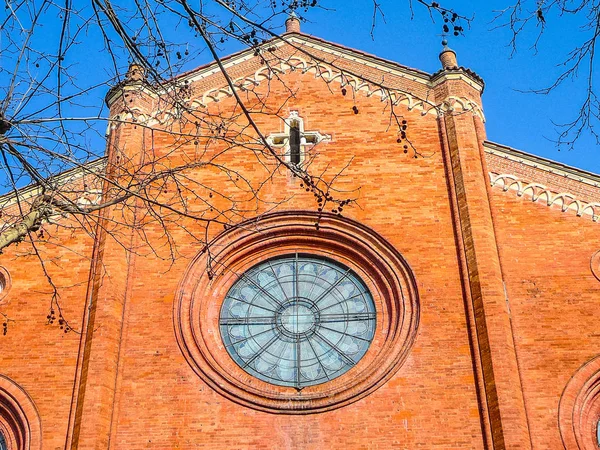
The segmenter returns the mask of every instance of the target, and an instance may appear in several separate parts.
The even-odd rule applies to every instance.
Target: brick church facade
[[[310,173],[337,173],[332,196],[348,196],[356,201],[325,210],[308,184],[285,169],[271,172],[263,158],[230,149],[223,158],[232,171],[254,184],[270,178],[261,188],[263,202],[251,208],[240,206],[231,224],[208,229],[209,251],[193,236],[205,223],[182,214],[168,236],[177,242],[178,254],[169,259],[164,225],[136,202],[129,211],[116,206],[102,210],[97,233],[84,233],[69,216],[46,225],[55,243],[39,243],[48,256],[47,271],[60,289],[60,313],[77,332],[62,333],[57,323],[46,324],[51,292],[37,256],[24,245],[7,249],[0,259],[0,310],[12,319],[7,333],[0,337],[0,436],[6,449],[84,449],[596,449],[600,405],[600,176],[486,141],[481,77],[457,64],[455,52],[445,47],[440,56],[443,69],[432,75],[303,34],[293,17],[283,40],[273,40],[266,57],[250,49],[221,60],[231,79],[226,80],[215,63],[183,75],[191,107],[222,117],[240,113],[235,93],[253,105],[257,124],[285,163],[311,166]],[[161,114],[176,122],[180,116],[161,107],[161,98],[133,66],[128,79],[108,92],[111,122],[104,178],[120,177],[130,168],[187,161],[216,151],[205,138],[174,145],[176,134],[155,132],[164,125]],[[218,171],[200,165],[190,172],[209,187],[197,197],[226,204],[230,186]],[[257,114],[257,97],[278,114]],[[15,206],[9,195],[3,199],[7,208]],[[166,188],[156,202],[172,194]],[[129,220],[137,226],[118,227]],[[166,207],[154,211],[170,215]]]

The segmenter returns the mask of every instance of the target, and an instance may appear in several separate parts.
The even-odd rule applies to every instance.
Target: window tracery
[[[214,242],[214,251],[209,264],[206,252],[200,253],[188,268],[180,284],[173,313],[176,337],[182,353],[195,371],[211,388],[234,402],[262,411],[283,414],[307,414],[332,410],[361,399],[389,380],[402,365],[416,338],[419,319],[419,305],[416,283],[408,265],[401,256],[388,242],[373,231],[351,220],[324,213],[320,214],[302,211],[289,211],[262,216],[258,226],[254,220],[225,232]],[[257,362],[262,353],[261,346],[255,347],[255,353],[239,354],[239,362],[224,347],[238,344],[253,332],[228,329],[238,325],[235,320],[252,321],[259,319],[241,310],[228,314],[239,306],[232,301],[228,303],[228,296],[254,304],[265,301],[259,298],[270,285],[274,290],[277,284],[276,276],[259,281],[258,277],[269,273],[269,264],[288,264],[287,279],[276,269],[280,284],[287,280],[289,287],[293,287],[293,266],[288,259],[296,255],[307,258],[305,264],[323,265],[322,279],[334,265],[337,279],[328,284],[340,289],[334,297],[341,303],[349,301],[355,295],[363,296],[362,304],[342,309],[341,326],[363,322],[356,330],[348,330],[348,334],[372,340],[362,357],[353,344],[344,340],[343,334],[339,334],[338,347],[346,347],[348,359],[354,362],[345,372],[336,373],[332,364],[313,380],[306,376],[294,374],[286,379],[274,364],[253,366],[254,373],[244,368]],[[294,337],[308,336],[313,332],[323,310],[310,309],[316,301],[309,295],[307,304],[302,295],[289,306],[280,300],[266,307],[267,329],[278,327],[278,334]],[[318,361],[334,355],[338,365],[342,355],[329,345],[330,349],[313,359],[313,368],[320,367]],[[355,293],[350,292],[350,286],[341,287],[348,279],[346,273],[355,275]],[[306,369],[310,365],[287,358],[295,369]],[[278,384],[260,377],[260,372],[284,382]],[[316,284],[307,276],[308,292]],[[375,306],[366,301],[368,291]],[[359,321],[347,320],[354,313]],[[282,309],[275,308],[275,303],[281,303]],[[315,267],[314,274],[322,273]],[[248,281],[252,273],[253,284]],[[250,289],[241,295],[243,288]]]
[[[220,320],[220,330],[225,347],[235,362],[247,372],[269,383],[282,386],[292,386],[298,389],[331,381],[354,367],[367,351],[375,333],[376,319],[375,305],[367,287],[354,272],[338,263],[314,256],[295,254],[268,260],[243,273],[229,291],[221,309]]]

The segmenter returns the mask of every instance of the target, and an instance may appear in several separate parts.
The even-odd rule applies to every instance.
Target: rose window
[[[260,263],[241,275],[229,290],[220,312],[220,331],[226,349],[235,362],[248,373],[264,381],[277,385],[294,387],[298,389],[327,382],[343,374],[357,364],[367,351],[375,333],[376,315],[373,299],[363,281],[350,269],[338,263],[324,258],[300,255],[289,255]]]

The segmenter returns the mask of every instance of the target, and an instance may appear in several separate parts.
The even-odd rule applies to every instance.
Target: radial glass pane
[[[301,388],[326,382],[340,376],[354,366],[365,354],[373,338],[376,324],[376,312],[372,297],[363,281],[347,267],[327,259],[304,255],[290,255],[260,263],[241,275],[229,291],[222,306],[220,316],[220,331],[226,349],[235,362],[247,372],[271,384]]]
[[[7,450],[7,446],[5,438],[2,432],[0,430],[0,450]]]

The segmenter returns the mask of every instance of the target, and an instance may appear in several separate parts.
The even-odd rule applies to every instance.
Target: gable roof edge
[[[103,156],[96,159],[66,170],[52,176],[52,180],[58,185],[63,185],[89,174],[95,174],[100,173],[105,169],[107,162],[107,157]],[[38,183],[33,183],[10,191],[7,193],[0,195],[0,208],[7,208],[17,203],[17,201],[23,201],[37,196],[41,194],[43,190],[42,186]]]
[[[280,47],[287,44],[296,47],[304,45],[341,57],[360,62],[367,66],[375,68],[428,85],[432,76],[429,73],[405,66],[393,61],[334,43],[307,34],[294,32],[275,37],[263,43],[260,47],[271,46]],[[219,65],[214,61],[184,73],[174,78],[173,81],[198,81],[214,74],[220,72]],[[255,49],[248,48],[221,58],[224,68],[228,68],[255,57]]]
[[[570,179],[595,187],[600,187],[600,175],[571,166],[515,149],[511,147],[489,141],[484,141],[484,152],[494,155],[529,166]]]

